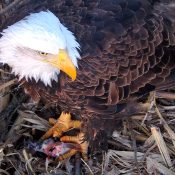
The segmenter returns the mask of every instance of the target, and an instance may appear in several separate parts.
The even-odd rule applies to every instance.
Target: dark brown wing
[[[104,115],[113,114],[120,111],[123,107],[118,105],[126,101],[131,95],[140,91],[144,93],[154,89],[157,84],[161,84],[171,73],[175,62],[173,57],[174,51],[175,38],[174,34],[175,30],[175,24],[173,12],[174,8],[165,4],[156,4],[152,5],[151,1],[133,0],[135,1],[124,0],[110,1],[103,0],[99,1],[67,1],[60,6],[55,12],[60,16],[62,21],[70,30],[74,32],[81,46],[82,52],[82,58],[79,62],[78,78],[75,82],[71,82],[63,75],[61,78],[61,89],[58,93],[59,101],[63,102],[63,108],[69,109],[76,110],[80,109],[85,111]]]
[[[67,12],[67,16],[62,20],[71,30],[75,32],[82,49],[82,59],[79,63],[78,77],[75,83],[67,82],[59,95],[60,101],[64,102],[63,108],[66,106],[68,110],[79,111],[85,119],[89,121],[86,127],[90,136],[97,131],[91,132],[93,127],[96,130],[108,130],[112,128],[110,118],[120,115],[116,114],[124,109],[130,97],[137,95],[141,95],[155,89],[158,85],[160,88],[168,76],[172,73],[175,66],[175,60],[173,56],[175,53],[175,19],[173,14],[174,9],[166,4],[154,4],[154,6],[148,1],[107,1],[103,0],[98,3],[94,3],[94,1],[88,1],[85,8],[77,9],[77,15],[79,20],[75,19]],[[70,10],[69,6],[66,10]]]

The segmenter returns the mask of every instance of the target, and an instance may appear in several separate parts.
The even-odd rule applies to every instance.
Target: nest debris
[[[13,76],[10,74],[8,69],[4,68],[0,70],[1,77],[0,88],[1,94],[0,98],[1,104],[0,109],[1,113],[0,117],[1,123],[0,131],[1,135],[0,140],[0,173],[9,175],[10,174],[37,174],[41,175],[48,174],[69,174],[73,173],[82,174],[92,174],[96,175],[101,174],[117,175],[124,174],[175,174],[175,167],[174,163],[175,153],[175,129],[174,125],[175,121],[174,117],[175,109],[174,89],[164,91],[151,93],[146,102],[141,103],[147,103],[148,109],[146,113],[140,113],[129,118],[122,120],[122,126],[120,127],[116,126],[116,129],[108,140],[108,151],[106,152],[100,151],[90,152],[88,162],[83,161],[79,154],[67,160],[56,162],[53,160],[47,160],[46,156],[37,154],[28,149],[27,142],[39,139],[40,137],[50,126],[47,119],[51,116],[57,117],[62,112],[55,109],[51,109],[47,106],[41,104],[37,107],[31,103],[30,99],[17,84]]]

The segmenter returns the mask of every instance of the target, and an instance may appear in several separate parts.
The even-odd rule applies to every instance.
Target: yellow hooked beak
[[[46,59],[42,61],[49,63],[53,66],[59,69],[64,72],[74,81],[76,78],[76,68],[70,58],[66,51],[67,50],[61,49],[60,48],[58,56],[54,58],[48,59],[46,61]]]

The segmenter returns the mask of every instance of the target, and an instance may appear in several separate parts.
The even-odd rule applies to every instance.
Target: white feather
[[[0,39],[0,62],[5,64],[5,63],[12,67],[12,72],[21,78],[19,79],[26,78],[26,80],[34,78],[37,81],[41,80],[46,85],[51,85],[51,80],[57,81],[57,77],[61,71],[47,63],[40,61],[44,58],[40,54],[39,56],[38,51],[49,53],[51,56],[58,55],[59,49],[66,49],[68,52],[70,58],[75,66],[78,68],[77,59],[80,59],[80,55],[78,51],[80,47],[73,34],[66,27],[61,24],[59,20],[52,12],[48,11],[43,11],[31,14],[25,18],[4,30],[3,29],[2,35],[3,35]]]

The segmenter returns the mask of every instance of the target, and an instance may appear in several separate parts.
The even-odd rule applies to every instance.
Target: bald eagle
[[[90,0],[79,0],[69,1],[65,0],[43,1],[42,4],[37,1],[33,1],[29,0],[15,5],[16,11],[3,10],[4,15],[1,20],[2,37],[0,39],[0,63],[7,64],[12,68],[12,71],[19,79],[27,93],[36,101],[42,99],[46,102],[60,107],[63,111],[80,115],[83,121],[83,129],[88,139],[93,139],[101,132],[105,133],[113,129],[111,121],[117,120],[124,110],[128,115],[127,105],[132,99],[153,90],[173,86],[175,83],[174,79],[175,61],[175,4],[173,0],[110,0],[102,0],[98,1]]]

